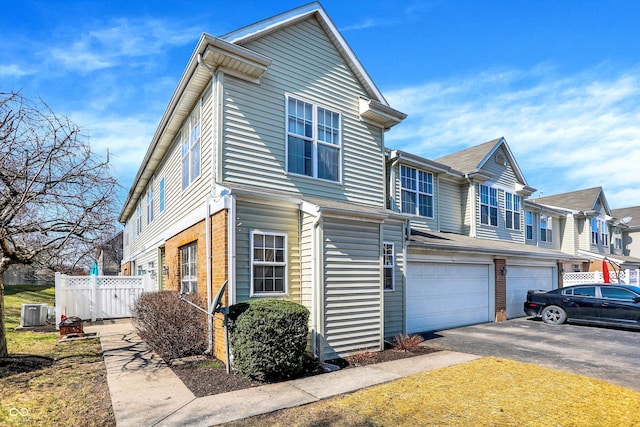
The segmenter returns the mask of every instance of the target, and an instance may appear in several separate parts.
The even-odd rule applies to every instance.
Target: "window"
[[[200,111],[200,103],[199,101],[191,114],[186,120],[178,135],[181,142],[182,150],[182,190],[186,189],[200,174],[200,159],[201,149],[200,138],[201,134]]]
[[[591,218],[591,244],[596,245],[599,243],[599,228],[598,230],[599,221],[595,218]]]
[[[293,98],[288,98],[287,103],[287,164],[288,172],[331,181],[340,181],[341,119],[340,114],[312,104]]]
[[[400,169],[401,179],[401,208],[403,213],[408,213],[433,218],[433,174],[402,165]]]
[[[520,230],[520,196],[518,195],[506,192],[505,197],[506,228],[516,230]]]
[[[484,185],[480,185],[480,209],[481,223],[493,226],[498,226],[498,214],[497,190]]]
[[[383,268],[384,272],[383,283],[383,287],[385,291],[389,290],[394,290],[394,271],[395,267],[394,244],[392,243],[383,243]]]
[[[147,224],[149,224],[153,221],[154,217],[154,193],[153,188],[154,182],[152,178],[149,183],[149,185],[146,196],[147,214]]]
[[[602,298],[623,300],[628,301],[633,301],[635,297],[639,297],[634,293],[626,289],[611,287],[600,287]]]
[[[163,212],[165,208],[165,181],[164,177],[160,180],[159,187],[159,212]]]
[[[252,294],[257,295],[280,294],[286,293],[286,268],[287,264],[286,241],[286,235],[273,233],[265,233],[254,231],[251,236],[252,246]]]
[[[142,206],[140,201],[137,206],[136,216],[137,232],[138,235],[142,233]]]
[[[530,211],[525,211],[526,239],[531,240],[533,239],[533,213]]]
[[[563,291],[563,294],[568,295],[578,296],[582,296],[595,297],[596,295],[595,287],[591,286],[592,287],[582,287],[578,288],[570,289]]]
[[[197,246],[195,242],[179,248],[180,256],[180,273],[181,293],[193,293],[197,292]]]
[[[603,246],[609,246],[609,224],[604,221],[600,221],[601,239]]]
[[[552,221],[552,217],[545,215],[540,215],[540,240],[543,242],[552,242],[553,240]]]

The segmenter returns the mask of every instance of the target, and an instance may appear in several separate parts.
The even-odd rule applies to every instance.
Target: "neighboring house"
[[[613,238],[616,248],[621,247],[623,255],[640,259],[640,206],[626,208],[614,209],[611,211],[613,216],[617,218],[620,224],[624,226],[620,232],[615,234]]]
[[[121,231],[110,239],[99,245],[97,252],[97,260],[99,275],[103,275],[107,276],[120,274],[123,255],[123,232]]]
[[[617,214],[610,209],[603,190],[601,186],[533,199],[531,204],[526,207],[534,213],[534,207],[539,206],[551,211],[564,212],[565,218],[560,220],[558,225],[560,233],[561,248],[563,252],[585,258],[584,263],[564,264],[563,269],[568,272],[587,271],[603,271],[602,260],[608,262],[610,271],[630,269],[638,269],[640,265],[640,258],[636,258],[625,253],[625,243],[622,235],[628,235],[628,231],[631,227],[617,216],[623,211],[619,209]]]
[[[407,243],[406,294],[406,331],[417,332],[523,316],[523,303],[528,289],[553,289],[559,286],[561,264],[576,258],[559,251],[556,245],[525,245],[525,221],[523,217],[524,200],[535,191],[526,181],[505,139],[500,138],[446,156],[433,161],[400,151],[388,151],[389,209],[411,216],[411,236]]]
[[[312,3],[220,37],[203,34],[159,124],[118,219],[125,224],[123,274],[153,274],[159,289],[175,289],[207,295],[210,302],[225,281],[228,285],[224,305],[271,296],[297,302],[310,309],[311,348],[320,359],[326,360],[358,351],[383,349],[384,339],[403,329],[401,307],[397,318],[386,314],[403,284],[404,242],[407,224],[405,215],[386,209],[384,132],[407,117],[390,107],[319,3]],[[223,333],[216,330],[215,355],[224,360]]]

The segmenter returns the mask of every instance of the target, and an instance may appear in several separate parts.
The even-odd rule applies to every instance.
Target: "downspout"
[[[476,206],[475,187],[472,181],[466,173],[465,177],[469,185],[469,189],[468,192],[471,205],[470,220],[470,237],[477,237],[476,234],[477,233],[476,224],[477,219],[476,216]]]
[[[322,213],[319,211],[312,224],[311,247],[312,245],[312,267],[311,275],[312,285],[311,299],[312,314],[311,312],[312,320],[312,349],[314,358],[317,358],[317,327],[318,323],[317,314],[319,311],[316,306],[317,298],[316,293],[319,293],[319,290],[321,282],[317,274],[318,269],[317,264],[318,260],[317,235],[319,223],[322,218]]]
[[[396,210],[396,184],[397,174],[395,169],[398,164],[400,160],[400,154],[398,153],[397,157],[393,160],[390,166],[389,181],[389,205],[390,203],[389,209],[393,211],[400,211],[402,209]]]
[[[227,238],[228,246],[228,261],[227,271],[229,287],[228,288],[228,306],[235,304],[236,300],[235,290],[236,278],[236,269],[235,271],[236,260],[236,198],[235,194],[228,194],[229,200],[227,224],[227,228],[228,234]]]

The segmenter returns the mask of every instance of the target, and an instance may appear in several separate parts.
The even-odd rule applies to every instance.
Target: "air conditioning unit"
[[[24,327],[45,326],[48,312],[48,308],[47,304],[22,304],[21,309],[21,326]]]

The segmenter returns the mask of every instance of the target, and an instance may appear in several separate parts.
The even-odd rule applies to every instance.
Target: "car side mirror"
[[[640,296],[636,296],[638,297],[634,297],[633,300],[634,303],[640,303]]]

